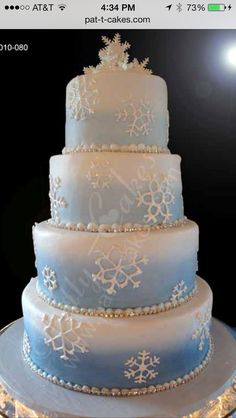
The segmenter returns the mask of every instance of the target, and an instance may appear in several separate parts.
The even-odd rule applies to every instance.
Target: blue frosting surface
[[[71,383],[91,386],[112,388],[139,387],[146,386],[143,384],[138,384],[132,380],[128,380],[124,375],[124,371],[128,367],[124,365],[130,356],[137,356],[139,352],[143,350],[143,345],[134,347],[132,351],[124,350],[110,353],[108,348],[102,352],[98,353],[92,351],[85,353],[76,353],[71,360],[65,361],[60,358],[60,354],[52,350],[51,347],[46,345],[42,335],[25,318],[25,329],[27,333],[33,349],[30,355],[31,360],[41,368],[48,373]],[[182,377],[200,364],[208,352],[209,346],[208,341],[204,346],[203,350],[199,351],[197,345],[197,341],[183,341],[182,345],[169,347],[161,351],[158,347],[158,335],[155,344],[145,348],[148,352],[157,353],[160,358],[160,363],[158,366],[158,375],[147,383],[151,385],[163,384],[169,381]],[[132,329],[130,329],[130,337],[132,340]]]
[[[153,263],[143,266],[141,275],[137,277],[141,284],[135,289],[130,282],[124,289],[117,289],[115,294],[111,294],[107,293],[108,285],[93,280],[92,272],[97,272],[98,269],[91,257],[83,261],[83,265],[78,266],[77,260],[55,260],[53,254],[40,254],[37,260],[38,276],[38,289],[51,299],[54,299],[56,302],[84,308],[96,308],[100,307],[111,308],[129,308],[149,306],[165,302],[170,301],[174,287],[179,283],[180,279],[183,280],[187,289],[183,296],[187,296],[193,289],[195,285],[196,265],[196,255],[188,259],[178,260],[170,260],[168,264],[164,263],[159,265],[153,261]],[[51,292],[44,284],[44,277],[42,273],[45,265],[49,265],[57,272],[57,281],[58,285],[56,289]]]
[[[144,137],[136,136],[131,136],[126,132],[127,126],[124,121],[117,124],[114,115],[109,115],[109,113],[103,114],[101,113],[90,116],[89,121],[85,120],[78,120],[71,118],[67,113],[66,130],[66,145],[72,147],[76,147],[83,144],[91,145],[110,144],[124,145],[145,143],[147,145],[156,145],[160,147],[166,148],[168,139],[167,132],[168,134],[168,116],[167,111],[159,112],[155,119],[155,124],[158,128],[158,136],[155,127],[150,134]]]
[[[153,315],[129,318],[106,318],[92,317],[76,314],[69,314],[62,310],[52,307],[40,299],[36,292],[35,285],[36,281],[32,280],[23,293],[22,303],[24,315],[24,324],[26,333],[24,339],[24,351],[34,364],[48,374],[75,384],[111,388],[128,388],[162,384],[183,377],[199,366],[208,353],[210,341],[210,330],[212,295],[210,288],[203,280],[198,279],[198,291],[191,301],[173,310]],[[141,373],[142,380],[137,380]],[[145,369],[146,375],[142,374]]]
[[[187,221],[185,225],[163,231],[115,233],[97,233],[63,230],[45,223],[38,224],[34,229],[34,240],[38,278],[37,285],[39,292],[57,303],[83,308],[114,308],[123,309],[150,306],[172,301],[175,294],[176,287],[180,287],[180,293],[177,297],[176,302],[181,298],[185,298],[194,290],[197,267],[198,235],[198,226],[193,222]],[[55,282],[55,286],[50,286],[50,277]]]

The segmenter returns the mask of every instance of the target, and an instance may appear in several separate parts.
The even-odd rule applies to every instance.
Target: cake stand
[[[0,382],[1,386],[0,395],[0,416],[27,418],[31,417],[43,418],[47,417],[64,418],[160,418],[221,418],[230,415],[236,407],[236,342],[224,324],[213,318],[212,331],[214,343],[214,352],[212,360],[206,369],[197,377],[190,382],[171,390],[150,395],[124,398],[120,397],[116,398],[82,394],[65,389],[43,379],[33,373],[25,363],[21,354],[21,349],[23,330],[23,321],[21,318],[3,330],[0,339]]]

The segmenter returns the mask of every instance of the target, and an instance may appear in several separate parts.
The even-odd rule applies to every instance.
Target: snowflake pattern
[[[205,312],[199,312],[196,314],[196,318],[198,322],[198,326],[192,336],[192,340],[197,339],[199,339],[199,342],[198,347],[199,351],[202,351],[205,343],[206,338],[208,341],[210,337],[210,331],[211,311],[211,307],[209,306]]]
[[[55,290],[58,286],[57,280],[56,279],[56,275],[55,271],[48,266],[45,266],[42,272],[42,274],[44,278],[44,284],[46,288],[50,291],[51,291]]]
[[[175,176],[169,172],[166,176],[162,176],[158,179],[157,177],[152,177],[144,179],[148,185],[148,191],[137,191],[137,207],[143,205],[147,206],[147,213],[144,217],[147,223],[151,223],[152,224],[157,222],[162,223],[167,223],[170,219],[172,215],[170,209],[170,205],[174,202],[175,198],[174,187],[174,183],[176,180]]]
[[[27,331],[24,331],[23,340],[23,352],[28,355],[31,353],[31,346],[29,338],[26,332]]]
[[[87,175],[86,176],[89,181],[94,189],[98,189],[109,188],[113,178],[109,162],[106,160],[98,158],[97,158],[91,162],[90,168]]]
[[[151,70],[146,68],[149,62],[149,58],[145,58],[141,63],[136,59],[129,63],[129,54],[127,52],[131,45],[127,42],[122,43],[120,34],[117,33],[112,40],[104,36],[101,38],[105,45],[105,48],[101,49],[99,52],[100,63],[95,67],[91,66],[83,69],[85,74],[92,74],[97,73],[100,71],[116,71],[121,70],[151,74],[152,72]]]
[[[143,263],[145,266],[148,262],[148,260],[145,256],[141,257],[131,248],[123,249],[118,246],[113,246],[106,252],[101,251],[101,255],[96,259],[95,263],[99,268],[99,272],[92,275],[94,281],[99,281],[106,286],[106,292],[111,295],[116,293],[118,289],[122,289],[128,286],[129,283],[131,283],[134,289],[139,287],[141,283],[136,277],[143,273],[140,267]]]
[[[53,178],[53,176],[50,176],[50,190],[49,194],[51,206],[51,216],[53,220],[57,223],[60,223],[60,209],[62,208],[66,208],[68,205],[64,197],[61,197],[58,193],[58,191],[61,187],[61,181],[60,177],[57,177]]]
[[[186,296],[188,288],[187,287],[185,284],[184,280],[181,280],[173,289],[172,294],[170,300],[172,303],[176,303],[180,301],[181,299],[182,298]]]
[[[138,137],[141,135],[145,136],[150,134],[152,130],[152,125],[154,121],[155,117],[154,113],[151,107],[150,102],[144,99],[140,99],[137,103],[136,101],[131,99],[126,103],[122,109],[115,113],[115,117],[117,122],[121,121],[123,122],[127,122],[127,129],[125,132],[132,136]]]
[[[129,379],[134,379],[134,382],[138,384],[146,383],[148,379],[149,380],[153,380],[159,373],[156,369],[160,362],[160,358],[156,356],[151,356],[150,353],[145,350],[138,353],[137,357],[130,357],[124,365],[129,367],[124,372],[124,376]]]
[[[86,119],[95,112],[95,107],[99,100],[98,95],[98,90],[96,86],[96,80],[92,78],[88,78],[85,76],[77,76],[69,84],[67,89],[66,106],[70,114],[71,118],[79,120],[84,120]]]
[[[45,314],[42,320],[45,326],[44,331],[46,335],[44,340],[46,345],[51,345],[54,351],[58,351],[61,353],[60,358],[65,360],[69,360],[71,356],[73,356],[76,351],[83,353],[85,353],[89,351],[87,346],[84,340],[84,336],[86,325],[76,320],[70,315],[64,312],[61,316],[55,315],[49,316]]]

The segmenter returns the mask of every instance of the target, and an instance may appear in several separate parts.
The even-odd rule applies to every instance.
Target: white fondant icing
[[[66,205],[61,205],[61,201],[57,195],[51,200],[53,207],[61,207],[55,214],[52,210],[52,220],[58,224],[61,222],[65,223],[104,224],[123,223],[152,224],[172,223],[177,220],[182,219],[183,215],[182,186],[180,168],[180,157],[176,155],[161,154],[110,153],[77,153],[51,157],[50,168],[51,178],[60,180],[60,192]],[[94,188],[94,184],[100,188]]]
[[[209,340],[210,336],[210,332],[211,312],[211,306],[210,304],[206,311],[201,311],[197,312],[196,317],[198,323],[196,328],[192,336],[192,340],[197,339],[199,340],[198,348],[201,352],[202,351],[205,343],[205,340]]]
[[[186,341],[191,342],[196,325],[196,316],[199,311],[203,313],[207,312],[212,305],[212,293],[210,288],[204,280],[198,279],[198,290],[194,297],[187,303],[180,306],[175,309],[155,315],[129,318],[105,318],[85,316],[71,313],[70,317],[77,322],[83,324],[93,331],[93,338],[90,350],[93,352],[108,352],[111,354],[120,350],[127,350],[132,353],[137,351],[136,347],[143,346],[144,341],[146,347],[158,347],[159,351],[180,346]],[[37,329],[44,337],[44,324],[42,321],[42,314],[50,318],[56,315],[61,317],[61,311],[49,305],[39,298],[36,291],[36,280],[33,278],[24,291],[22,303],[26,322]],[[132,331],[132,338],[129,337]]]
[[[163,310],[175,306],[171,298],[178,299],[172,295],[174,288],[182,279],[188,287],[188,291],[179,297],[181,303],[195,287],[196,264],[198,245],[198,227],[193,221],[186,221],[185,225],[173,228],[168,228],[157,231],[144,231],[116,233],[94,233],[56,228],[45,222],[36,225],[34,229],[34,238],[38,271],[38,289],[50,298],[56,299],[56,303],[94,310],[100,308],[118,308],[122,309],[149,307],[148,312],[153,307],[154,312],[161,310],[161,303],[168,303],[168,306],[163,305]],[[41,272],[45,265],[48,265],[56,271],[58,287],[53,293],[47,293]]]
[[[93,74],[88,74],[76,77],[70,81],[67,87],[66,102],[67,115],[66,122],[66,147],[75,147],[85,144],[90,145],[109,144],[113,143],[119,146],[135,144],[155,145],[159,147],[167,148],[168,140],[168,121],[167,98],[167,89],[165,81],[158,76],[121,71],[102,72],[104,71]],[[142,111],[145,120],[143,124],[136,111]],[[112,89],[116,94],[111,94]]]
[[[56,300],[46,296],[40,289],[36,286],[38,294],[42,299],[50,305],[56,308],[67,312],[84,315],[92,316],[96,316],[108,318],[118,318],[139,316],[146,315],[151,315],[167,311],[181,305],[181,304],[190,300],[194,295],[197,290],[197,284],[194,288],[187,296],[178,298],[176,295],[171,297],[170,301],[156,305],[141,307],[134,308],[120,309],[105,308],[99,307],[98,309],[88,308],[82,308],[66,304],[60,302],[56,302]]]
[[[214,344],[212,340],[211,340],[208,352],[204,359],[198,366],[193,369],[187,374],[178,378],[164,383],[165,384],[152,385],[139,388],[113,388],[111,389],[106,387],[100,388],[94,387],[90,387],[86,385],[82,385],[74,384],[70,382],[64,380],[50,374],[40,368],[32,361],[27,353],[23,349],[23,355],[25,360],[31,369],[39,376],[51,382],[67,389],[82,393],[89,394],[104,396],[122,396],[127,397],[144,395],[156,393],[172,389],[189,382],[199,375],[207,366],[212,357],[214,349]]]

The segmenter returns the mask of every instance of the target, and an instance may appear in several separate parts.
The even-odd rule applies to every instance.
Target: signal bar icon
[[[61,11],[64,11],[66,7],[66,4],[59,4],[58,7]]]

